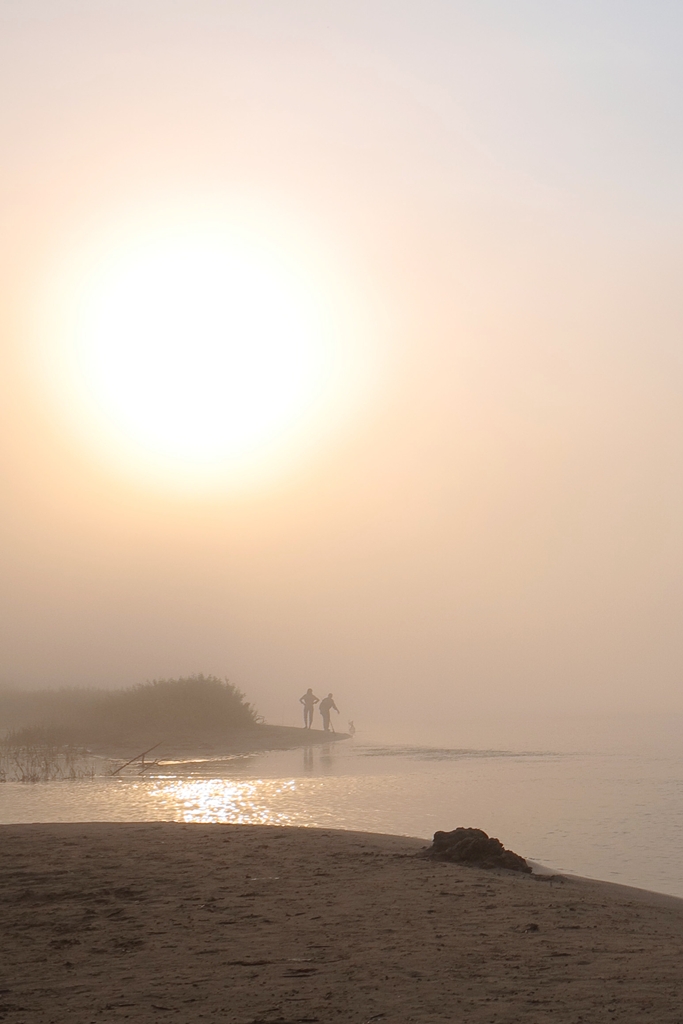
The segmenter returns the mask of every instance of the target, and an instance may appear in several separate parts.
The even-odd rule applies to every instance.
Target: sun
[[[151,453],[193,462],[238,457],[253,451],[305,415],[329,375],[330,354],[324,322],[309,293],[281,267],[241,243],[187,238],[149,246],[126,256],[97,283],[83,305],[76,345],[78,360],[100,410],[128,438]]]
[[[187,483],[218,482],[274,470],[328,433],[354,405],[361,363],[359,320],[352,315],[354,304],[317,255],[276,235],[239,224],[212,221],[118,232],[117,238],[82,251],[57,276],[42,327],[42,362],[49,370],[50,388],[82,438],[103,455],[148,478]]]

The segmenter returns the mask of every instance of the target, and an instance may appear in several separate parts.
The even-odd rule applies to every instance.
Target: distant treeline
[[[45,741],[84,745],[94,748],[112,746],[141,747],[160,742],[181,742],[187,740],[215,740],[227,732],[252,727],[260,720],[242,692],[230,683],[211,676],[195,675],[185,678],[156,680],[125,689],[108,691],[82,688],[20,692],[0,689],[0,734],[13,742],[32,743]]]

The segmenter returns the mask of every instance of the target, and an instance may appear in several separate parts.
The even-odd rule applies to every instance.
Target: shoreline
[[[348,734],[291,726],[269,725],[263,724],[249,728],[234,730],[209,737],[170,737],[155,742],[149,737],[118,745],[96,744],[88,745],[88,751],[96,756],[114,760],[135,756],[150,748],[155,758],[162,759],[216,757],[247,753],[259,753],[275,750],[285,750],[338,742],[352,738]]]
[[[385,1021],[389,1024],[468,1022],[557,1022],[679,1022],[682,998],[683,900],[613,883],[568,876],[550,878],[414,858],[427,840],[382,834],[305,827],[161,822],[119,823],[0,825],[0,871],[4,926],[0,933],[0,1019],[9,1024],[48,1024],[60,1018],[74,1024],[106,1024],[121,1019],[195,1024],[202,1016],[228,1024],[275,1024]]]
[[[640,886],[633,886],[623,883],[587,876],[579,875],[572,872],[556,871],[531,859],[527,858],[527,862],[532,868],[532,875],[539,879],[560,879],[564,881],[574,881],[591,886],[601,887],[606,886],[625,897],[646,902],[651,900],[653,904],[665,906],[669,906],[673,909],[680,908],[683,913],[683,897],[672,894],[644,888]]]

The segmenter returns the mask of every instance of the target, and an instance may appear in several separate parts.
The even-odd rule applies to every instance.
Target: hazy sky
[[[230,676],[271,720],[297,721],[297,698],[307,686],[334,693],[343,714],[373,733],[385,722],[397,731],[457,740],[467,716],[556,712],[681,712],[683,659],[682,428],[683,8],[662,0],[467,0],[242,0],[0,0],[0,162],[2,582],[0,681],[10,685],[116,685],[201,671]],[[325,315],[340,325],[351,303],[355,309],[345,342],[366,377],[333,430],[322,416],[264,476],[205,487],[148,480],[99,448],[97,425],[81,418],[80,433],[46,383],[35,352],[36,311],[50,336],[48,285],[78,251],[101,250],[121,223],[173,220],[189,207],[210,211],[244,202],[308,252],[340,286]]]

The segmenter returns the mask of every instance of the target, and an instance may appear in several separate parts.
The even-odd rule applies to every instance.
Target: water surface
[[[463,825],[482,828],[522,855],[556,869],[683,896],[683,759],[674,757],[457,750],[413,747],[365,746],[347,742],[312,748],[167,764],[146,776],[98,777],[91,781],[36,784],[5,783],[0,788],[0,822],[177,820],[182,821],[256,823],[330,827],[428,837],[435,831]]]

